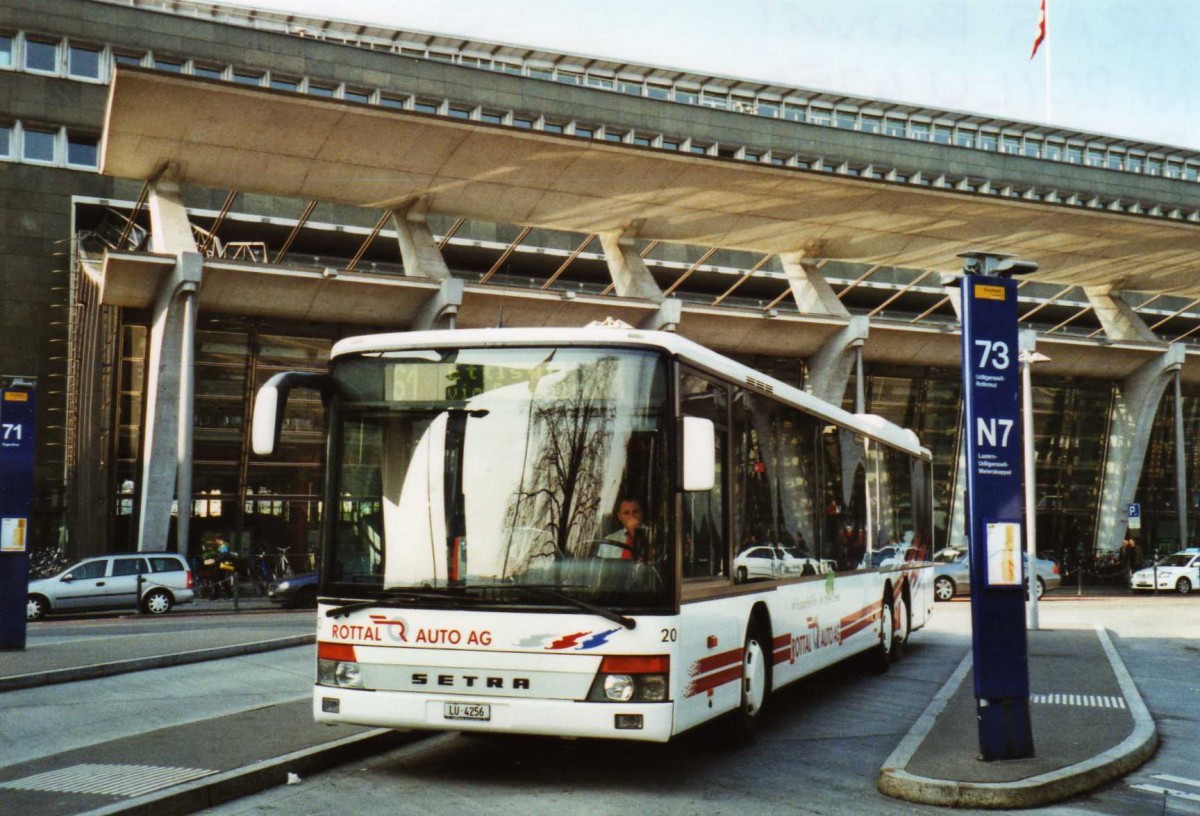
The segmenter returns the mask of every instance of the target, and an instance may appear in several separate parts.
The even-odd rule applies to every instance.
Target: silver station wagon
[[[150,614],[163,614],[171,610],[174,605],[190,603],[194,597],[194,576],[183,556],[170,553],[137,553],[91,557],[79,562],[56,576],[30,581],[27,602],[27,620],[39,620],[49,613],[139,608]]]

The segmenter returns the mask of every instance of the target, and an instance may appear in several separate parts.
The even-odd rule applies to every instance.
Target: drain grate
[[[104,795],[122,797],[133,797],[214,774],[217,770],[143,765],[81,764],[20,779],[0,783],[0,788],[23,790]]]
[[[1069,706],[1122,709],[1126,709],[1126,702],[1121,696],[1062,693],[1030,693],[1030,703],[1035,704],[1064,705]]]

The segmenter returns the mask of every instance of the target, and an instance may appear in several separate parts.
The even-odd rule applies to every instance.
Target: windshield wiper
[[[476,603],[479,599],[475,597],[457,593],[444,592],[436,589],[425,587],[411,587],[407,588],[396,588],[384,590],[378,597],[368,600],[350,602],[326,611],[326,616],[332,618],[348,615],[357,611],[375,606],[388,605],[397,601],[412,601],[433,599],[458,603]]]
[[[636,627],[636,621],[615,611],[586,602],[561,592],[549,585],[525,584],[507,584],[502,587],[508,589],[523,590],[534,596],[558,601],[598,615],[631,630]]]

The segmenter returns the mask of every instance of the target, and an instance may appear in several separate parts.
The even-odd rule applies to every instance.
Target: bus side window
[[[716,471],[714,488],[710,491],[688,492],[683,494],[683,510],[681,522],[682,554],[682,574],[684,578],[711,578],[728,576],[728,542],[726,536],[727,506],[725,462],[728,439],[728,396],[725,388],[697,374],[685,371],[680,379],[681,415],[710,419],[715,425],[715,451]]]

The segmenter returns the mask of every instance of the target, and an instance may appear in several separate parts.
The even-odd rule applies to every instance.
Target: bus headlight
[[[593,702],[665,702],[669,700],[669,656],[665,655],[649,656],[604,656],[587,699]]]
[[[357,662],[339,662],[336,665],[335,676],[337,686],[352,688],[362,688],[362,682],[360,666]]]
[[[605,676],[603,684],[605,697],[611,701],[624,702],[630,701],[634,694],[634,684],[631,676],[623,674],[613,674]]]

